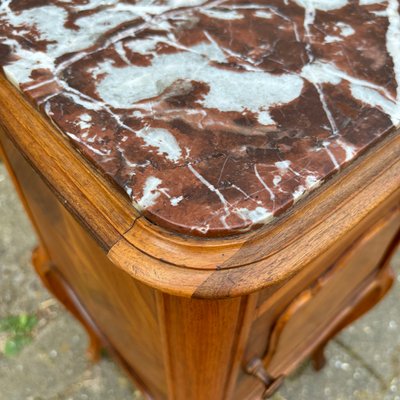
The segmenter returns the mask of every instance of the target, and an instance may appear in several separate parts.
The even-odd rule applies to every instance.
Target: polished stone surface
[[[159,0],[71,0],[3,0],[0,4],[0,62],[6,74],[71,140],[79,151],[132,198],[133,204],[150,220],[169,229],[196,235],[227,235],[248,230],[269,222],[356,158],[399,124],[400,112],[397,84],[400,78],[400,21],[398,0],[253,0],[249,1]]]

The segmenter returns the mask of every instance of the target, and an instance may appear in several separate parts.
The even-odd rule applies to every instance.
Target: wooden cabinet
[[[388,260],[399,240],[400,174],[400,58],[396,50],[399,28],[399,1],[271,1],[169,1],[11,1],[0,1],[0,140],[7,166],[41,242],[32,260],[45,285],[85,326],[92,342],[88,353],[96,360],[101,347],[107,347],[149,398],[160,400],[251,400],[270,395],[303,359],[311,355],[318,370],[324,364],[323,349],[329,339],[379,301],[393,283]]]

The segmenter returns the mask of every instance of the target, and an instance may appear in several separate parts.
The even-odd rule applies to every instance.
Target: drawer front
[[[345,254],[326,272],[306,290],[300,293],[286,308],[276,321],[271,332],[267,353],[264,358],[264,364],[269,376],[275,378],[286,375],[292,371],[295,367],[321,343],[342,327],[343,321],[348,320],[351,307],[358,307],[355,303],[364,301],[359,297],[370,296],[367,291],[378,289],[371,286],[371,282],[382,280],[380,289],[384,292],[390,287],[390,278],[381,271],[391,251],[400,228],[400,209],[395,209],[389,216],[382,220],[353,244]],[[373,296],[379,296],[385,294],[378,291]]]

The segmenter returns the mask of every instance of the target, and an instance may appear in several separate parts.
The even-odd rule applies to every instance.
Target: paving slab
[[[1,352],[7,339],[4,334],[0,335],[0,400],[126,400],[139,399],[138,393],[124,374],[112,361],[105,359],[94,365],[86,359],[87,336],[83,329],[69,314],[64,308],[57,303],[42,285],[40,281],[33,271],[30,261],[31,253],[37,242],[34,233],[8,177],[4,165],[0,164],[0,319],[13,315],[32,314],[37,316],[38,322],[32,333],[33,341],[15,357],[6,357]]]
[[[31,312],[35,311],[39,302],[48,297],[35,275],[30,264],[31,250],[36,244],[36,239],[30,224],[25,215],[22,207],[12,186],[12,184],[6,173],[4,165],[0,163],[0,278],[0,315],[6,315],[7,313],[16,314],[23,312]]]

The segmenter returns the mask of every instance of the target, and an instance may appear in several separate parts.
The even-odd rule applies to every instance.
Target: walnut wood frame
[[[0,75],[0,137],[6,163],[42,244],[34,259],[36,269],[46,285],[86,327],[91,338],[91,353],[94,358],[100,346],[107,346],[126,368],[150,399],[252,399],[271,394],[283,379],[305,357],[313,353],[317,368],[322,364],[322,349],[329,338],[376,303],[390,287],[389,259],[399,240],[400,216],[400,135],[394,131],[343,171],[335,176],[277,220],[261,229],[233,237],[206,239],[178,235],[157,227],[138,214],[127,197],[102,176],[72,148],[70,142],[36,110]],[[373,270],[354,269],[360,283],[350,288],[341,310],[322,326],[318,340],[307,345],[304,351],[294,352],[292,361],[279,372],[280,353],[272,349],[290,330],[281,321],[294,321],[289,307],[306,296],[317,312],[323,313],[326,304],[317,302],[312,288],[325,276],[340,276],[331,267],[347,257],[355,266],[358,261],[352,261],[351,243],[363,242],[370,232],[376,232],[376,242],[383,250]],[[61,230],[65,235],[64,244],[57,236]],[[139,323],[143,330],[132,329]],[[344,260],[342,268],[349,268]]]

